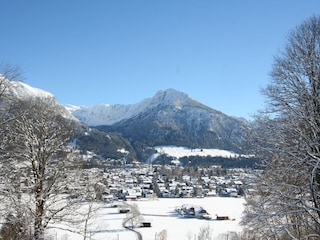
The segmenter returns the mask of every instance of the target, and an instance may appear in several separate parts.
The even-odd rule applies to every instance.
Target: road
[[[131,219],[131,217],[127,219],[123,222],[122,226],[128,230],[132,231],[133,232],[137,235],[138,240],[143,240],[142,234],[139,232],[133,229],[133,227],[126,226],[126,225],[133,217]]]

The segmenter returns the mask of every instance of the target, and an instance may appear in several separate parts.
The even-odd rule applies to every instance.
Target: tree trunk
[[[36,214],[35,218],[34,231],[34,239],[37,240],[44,240],[44,228],[43,224],[44,210],[45,201],[42,198],[40,192],[41,194],[41,189],[38,189],[38,191],[36,194],[36,209],[35,214]]]

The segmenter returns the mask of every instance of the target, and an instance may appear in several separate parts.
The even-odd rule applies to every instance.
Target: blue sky
[[[172,88],[186,93],[194,99],[229,115],[248,118],[259,109],[263,108],[263,98],[259,90],[268,83],[273,58],[283,47],[286,35],[307,18],[320,13],[320,1],[276,0],[261,1],[255,0],[105,0],[86,1],[82,0],[31,0],[27,1],[11,0],[0,0],[1,13],[0,32],[0,61],[21,67],[25,78],[24,82],[32,86],[51,92],[61,104],[88,105],[104,103],[113,104],[132,104],[153,96],[157,91]]]

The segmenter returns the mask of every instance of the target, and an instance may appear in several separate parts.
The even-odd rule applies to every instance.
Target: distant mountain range
[[[104,157],[115,157],[123,156],[123,152],[118,149],[126,149],[130,154],[131,159],[145,160],[151,155],[150,148],[157,146],[166,146],[170,145],[187,147],[192,148],[206,148],[227,150],[239,153],[245,153],[243,150],[246,143],[245,137],[250,125],[246,120],[229,116],[219,111],[213,109],[193,99],[186,94],[172,89],[159,91],[152,97],[135,104],[122,105],[118,104],[112,105],[104,104],[100,104],[84,107],[80,106],[64,105],[70,117],[73,117],[78,120],[82,130],[77,133],[77,142],[83,150],[94,151]],[[23,83],[14,83],[10,92],[20,98],[27,96],[37,95],[49,97],[54,97],[53,95],[42,90],[33,88]]]

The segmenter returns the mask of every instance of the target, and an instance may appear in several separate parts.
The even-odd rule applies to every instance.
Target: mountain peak
[[[170,89],[162,90],[157,91],[154,97],[168,97],[173,98],[171,97],[178,98],[189,98],[189,96],[185,93],[181,92],[171,88],[168,88]]]
[[[156,93],[151,99],[151,103],[154,105],[160,105],[158,104],[165,105],[173,105],[177,108],[181,108],[184,105],[190,102],[190,100],[193,100],[185,93],[181,92],[174,89],[168,89],[166,90],[161,90]]]
[[[238,150],[238,146],[242,144],[242,129],[243,123],[235,119],[202,104],[191,98],[186,94],[172,89],[162,91],[158,91],[154,97],[144,100],[138,104],[134,105],[137,110],[130,118],[124,118],[112,124],[99,124],[98,129],[109,132],[115,132],[119,133],[123,136],[150,146],[167,145],[174,145],[185,146],[193,148],[197,147],[216,148]]]
[[[174,105],[178,108],[180,108],[191,98],[186,94],[173,89],[159,90],[153,97],[145,99],[137,103],[124,105],[125,104],[98,104],[90,106],[83,107],[71,108],[67,105],[66,107],[71,113],[81,121],[86,124],[90,126],[107,125],[111,125],[117,122],[134,117],[143,112],[147,109],[160,105],[166,106],[170,105]]]
[[[176,100],[177,99],[181,99],[179,100],[186,99],[190,99],[190,97],[185,93],[178,91],[174,89],[168,89],[166,90],[161,90],[157,92],[153,98],[162,101],[167,101],[171,102]]]

